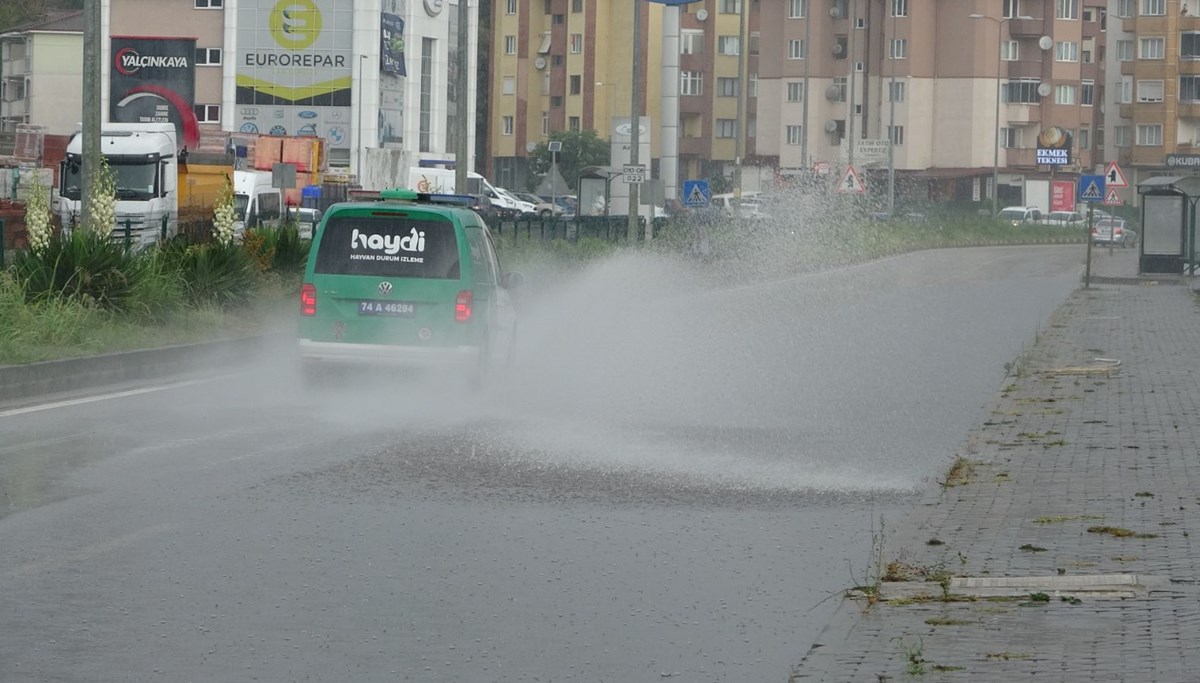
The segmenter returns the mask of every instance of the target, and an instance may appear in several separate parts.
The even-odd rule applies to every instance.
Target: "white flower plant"
[[[235,230],[236,216],[234,209],[234,196],[231,185],[227,182],[222,189],[217,201],[214,211],[213,236],[215,241],[223,246],[228,246],[233,242]]]
[[[92,195],[85,224],[87,229],[99,235],[106,236],[113,232],[116,220],[116,180],[114,171],[110,168],[105,158],[101,155],[99,165],[93,186]]]
[[[36,254],[43,254],[49,245],[52,232],[49,202],[49,189],[36,181],[32,186],[25,207],[25,222],[30,248]]]

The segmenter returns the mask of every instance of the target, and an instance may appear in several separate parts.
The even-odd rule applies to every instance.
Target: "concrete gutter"
[[[251,363],[269,348],[279,349],[289,335],[275,334],[199,343],[178,345],[159,348],[18,365],[0,365],[0,403],[16,403],[58,393],[187,374],[214,367],[228,368]]]

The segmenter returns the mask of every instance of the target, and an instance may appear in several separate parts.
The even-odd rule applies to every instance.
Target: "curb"
[[[268,345],[281,343],[285,335],[267,335],[181,345],[60,360],[44,361],[27,364],[0,366],[0,402],[19,401],[61,392],[75,391],[105,385],[159,378],[199,371],[215,365],[226,367],[250,363]]]

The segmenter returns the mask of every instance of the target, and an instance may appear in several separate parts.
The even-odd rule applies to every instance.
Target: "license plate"
[[[359,302],[359,315],[376,316],[410,317],[415,315],[415,304],[410,302],[385,301],[371,300],[363,300]]]

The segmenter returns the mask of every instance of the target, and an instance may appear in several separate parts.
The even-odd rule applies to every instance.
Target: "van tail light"
[[[316,313],[316,304],[317,300],[315,286],[312,284],[303,284],[301,292],[301,313],[305,316],[314,316]]]
[[[455,318],[456,322],[466,322],[470,321],[472,315],[473,293],[471,290],[463,290],[458,292],[455,305]]]

